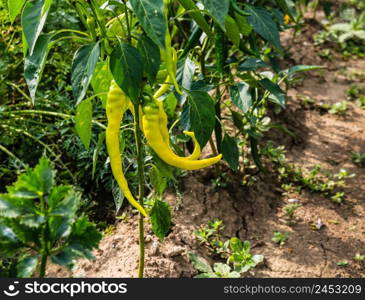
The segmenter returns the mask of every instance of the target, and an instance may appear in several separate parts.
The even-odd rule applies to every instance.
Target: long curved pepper
[[[113,79],[111,84],[107,99],[106,110],[108,125],[106,131],[106,143],[113,175],[124,195],[133,207],[135,207],[143,216],[147,217],[148,215],[144,209],[134,198],[128,186],[128,184],[123,172],[121,156],[119,145],[120,145],[119,134],[121,121],[130,101]]]
[[[170,146],[170,138],[168,128],[168,118],[166,113],[163,107],[163,102],[158,100],[154,100],[157,105],[159,110],[159,125],[161,134],[163,139],[166,144]],[[184,158],[191,160],[196,160],[200,157],[201,153],[201,149],[199,144],[195,136],[194,132],[186,131],[182,133],[191,137],[194,143],[194,148],[193,153],[189,156]]]
[[[200,157],[201,153],[201,149],[200,145],[197,140],[194,132],[188,131],[183,131],[184,134],[190,136],[193,141],[194,145],[194,149],[190,156],[186,157],[187,159],[192,160],[196,160]]]
[[[215,157],[201,160],[190,160],[176,155],[164,141],[160,131],[159,122],[159,111],[158,107],[147,106],[144,107],[143,122],[144,133],[146,137],[147,141],[149,145],[156,153],[160,158],[168,164],[182,169],[189,170],[194,170],[199,169],[210,166],[216,163],[221,160],[222,156],[221,154]]]

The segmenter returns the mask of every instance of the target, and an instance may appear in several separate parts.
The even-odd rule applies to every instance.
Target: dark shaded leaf
[[[197,139],[202,149],[206,145],[214,129],[215,123],[215,105],[213,100],[208,93],[200,91],[188,91],[188,100],[185,104],[183,110],[181,118],[182,125],[185,130],[190,130],[195,132]]]
[[[281,49],[279,32],[276,24],[273,20],[271,15],[266,9],[259,7],[255,7],[247,5],[245,11],[249,14],[248,21],[252,26],[255,32],[256,32],[260,35],[265,39],[273,44],[276,48]]]
[[[150,168],[149,173],[149,177],[154,189],[158,195],[162,195],[164,192],[167,186],[167,178],[162,175],[162,174],[156,166],[154,166]]]
[[[269,97],[270,100],[284,108],[285,108],[285,102],[286,102],[284,90],[283,92],[279,85],[266,78],[263,79],[259,81],[259,82],[261,86],[271,93],[271,94]]]
[[[165,236],[166,236],[170,229],[171,223],[171,214],[169,205],[166,203],[157,199],[156,198],[154,205],[151,210],[150,215],[152,227],[152,229],[156,236],[161,240],[163,240]]]
[[[33,273],[34,273],[36,268],[38,264],[39,255],[34,255],[36,256],[27,256],[21,260],[19,262],[17,266],[17,276],[21,278],[27,278],[32,277]]]
[[[160,56],[160,50],[158,46],[147,36],[146,35],[142,35],[140,39],[137,47],[142,55],[144,62],[145,71],[148,79],[151,85],[153,85],[156,79],[157,73],[158,73],[161,61]]]
[[[166,21],[164,14],[164,4],[163,0],[130,0],[131,7],[148,36],[161,48],[165,48]]]
[[[29,54],[32,55],[38,38],[42,31],[46,20],[48,15],[49,9],[52,3],[52,0],[36,0],[32,1],[27,1],[24,7],[21,18],[21,22],[24,36],[27,44],[27,48],[29,49]]]
[[[217,23],[221,26],[222,30],[226,31],[225,30],[225,20],[228,13],[230,2],[229,0],[201,0],[202,4],[203,3],[204,7],[210,14]]]
[[[221,149],[224,160],[227,161],[232,170],[237,170],[239,165],[239,150],[237,144],[236,139],[231,137],[227,134],[225,134],[221,145]]]
[[[130,45],[121,41],[116,47],[112,53],[110,59],[110,69],[116,82],[120,87],[129,97],[135,104],[138,100],[140,95],[141,84],[142,82],[144,69],[143,58],[137,49]]]
[[[24,76],[26,80],[30,94],[33,103],[34,105],[35,99],[36,91],[40,81],[46,61],[47,56],[52,43],[50,43],[52,35],[48,34],[43,34],[39,36],[37,41],[32,55],[28,53],[25,57],[24,66]]]
[[[253,71],[259,68],[263,68],[270,67],[270,66],[258,58],[248,58],[242,63],[238,66],[238,70],[241,71]]]
[[[78,49],[73,59],[72,65],[71,82],[74,96],[76,100],[76,106],[82,101],[85,96],[90,83],[97,63],[99,59],[100,53],[100,48],[99,43],[94,43],[85,45]]]
[[[250,85],[244,82],[240,82],[230,87],[230,94],[232,101],[242,112],[247,113],[250,109],[252,105],[252,97],[250,91]]]

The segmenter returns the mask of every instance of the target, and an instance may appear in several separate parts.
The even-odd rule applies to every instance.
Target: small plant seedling
[[[364,153],[360,153],[354,152],[352,154],[352,161],[356,164],[362,166],[364,166],[365,164],[365,151]]]
[[[365,260],[365,255],[361,255],[360,253],[356,253],[353,259],[357,262],[360,262]]]
[[[337,266],[341,267],[345,267],[349,265],[349,262],[345,261],[340,261],[336,263],[337,265]]]
[[[335,202],[333,203],[341,204],[344,200],[345,195],[344,192],[337,192],[335,195],[331,196],[331,201]]]
[[[222,188],[226,188],[227,186],[228,178],[228,174],[224,172],[222,174],[216,178],[212,179],[211,182],[214,188],[217,189]]]
[[[285,232],[275,231],[272,240],[276,245],[277,243],[280,247],[284,245],[288,239],[288,233]]]
[[[287,205],[283,208],[284,216],[291,221],[293,221],[295,218],[295,214],[296,210],[302,206],[302,204],[298,203],[292,203]]]
[[[240,277],[240,273],[233,271],[229,265],[222,263],[215,263],[212,268],[207,260],[196,254],[189,251],[188,256],[190,261],[194,267],[197,271],[202,272],[194,277],[197,278],[238,278]]]
[[[346,170],[342,168],[343,169],[340,169],[339,173],[335,174],[334,177],[339,179],[340,180],[352,178],[356,176],[356,174],[351,174]]]
[[[216,277],[234,277],[250,270],[265,260],[262,255],[255,255],[251,253],[251,244],[248,240],[243,242],[239,239],[233,236],[230,240],[223,241],[219,233],[224,227],[222,220],[215,219],[215,220],[208,222],[208,226],[203,227],[195,232],[195,234],[198,240],[214,253],[219,254],[221,258],[226,260],[226,264],[215,264],[212,268],[206,260],[193,253],[189,254],[189,258],[195,268],[202,273],[197,276],[199,277],[207,277],[211,278]]]
[[[224,225],[222,220],[216,219],[213,220],[208,222],[208,226],[204,226],[199,229],[195,231],[195,235],[201,244],[203,244],[209,249],[213,252],[217,254],[225,253],[227,246],[221,241],[221,237],[220,232],[224,229]]]
[[[240,273],[244,273],[255,267],[259,264],[263,262],[264,258],[262,255],[253,255],[251,252],[251,244],[248,240],[243,242],[239,239],[235,237],[230,239],[229,243],[230,255],[228,259],[228,262],[233,264],[234,270]]]
[[[347,101],[340,101],[342,102],[337,102],[333,104],[328,107],[328,111],[330,114],[339,115],[344,115],[347,110],[348,110],[348,106]],[[323,105],[321,106],[326,109],[327,107]]]

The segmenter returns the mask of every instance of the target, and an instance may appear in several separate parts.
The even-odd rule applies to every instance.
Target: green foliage
[[[152,208],[150,212],[151,223],[152,225],[152,229],[156,236],[162,241],[170,230],[171,224],[171,213],[169,205],[165,202],[162,201],[158,199],[156,199]]]
[[[329,108],[328,112],[331,114],[342,115],[346,112],[348,108],[347,103],[346,101],[340,101],[342,102],[337,102],[331,105]]]
[[[255,255],[251,253],[251,245],[249,241],[242,242],[239,238],[233,237],[226,241],[222,241],[221,232],[224,228],[223,220],[215,219],[208,222],[208,225],[202,227],[198,230],[195,233],[196,238],[212,252],[219,255],[221,258],[226,260],[226,264],[220,263],[215,263],[212,269],[205,259],[193,253],[189,253],[188,255],[191,262],[196,269],[203,273],[196,276],[199,278],[208,278],[221,277],[236,278],[254,268],[259,264],[263,262],[264,258],[262,255]]]
[[[299,167],[286,161],[285,150],[284,146],[274,147],[270,141],[267,146],[263,149],[262,154],[268,158],[273,163],[278,175],[279,180],[287,185],[289,189],[293,189],[292,184],[296,185],[298,193],[304,188],[316,193],[319,193],[330,198],[336,202],[342,202],[345,195],[340,189],[345,186],[345,180],[352,178],[356,175],[348,173],[345,169],[341,169],[338,174],[329,175],[321,174],[320,172],[322,167],[320,165],[316,165],[311,169],[306,171]],[[337,201],[332,199],[341,199],[341,201]]]
[[[299,203],[292,203],[290,204],[289,204],[284,207],[283,208],[284,215],[288,220],[288,222],[293,222],[293,221],[295,218],[295,212],[303,205]]]
[[[259,264],[263,262],[264,258],[262,255],[253,255],[251,252],[251,245],[249,241],[245,241],[243,242],[237,238],[231,238],[229,242],[229,246],[231,254],[228,259],[228,262],[233,264],[234,270],[239,273],[244,273],[255,267]]]
[[[80,205],[80,194],[70,186],[63,185],[55,186],[55,172],[46,158],[42,158],[34,169],[27,169],[26,173],[22,174],[12,186],[7,186],[7,194],[0,194],[0,252],[2,256],[13,258],[20,258],[17,265],[17,277],[31,277],[40,263],[39,276],[43,277],[45,273],[45,264],[49,256],[54,263],[71,267],[77,258],[92,258],[91,250],[97,247],[101,238],[101,234],[96,229],[95,225],[89,222],[85,216],[78,217],[77,212]]]
[[[356,164],[361,165],[359,166],[364,166],[365,164],[365,153],[359,153],[353,152],[352,155],[352,161]]]
[[[236,271],[232,271],[230,266],[226,264],[220,263],[215,263],[212,268],[209,263],[203,258],[194,253],[190,252],[188,255],[190,261],[197,271],[202,272],[194,277],[197,278],[239,278],[240,274]]]
[[[280,246],[284,246],[288,239],[288,233],[285,232],[275,231],[272,240],[272,242],[279,245]]]

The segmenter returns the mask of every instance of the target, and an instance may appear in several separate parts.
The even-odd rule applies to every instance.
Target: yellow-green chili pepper
[[[134,206],[143,216],[147,217],[147,214],[143,207],[135,200],[128,186],[127,180],[125,178],[123,173],[121,155],[119,146],[120,144],[119,138],[120,124],[124,114],[127,109],[130,102],[128,98],[115,82],[114,79],[111,84],[107,99],[106,110],[108,125],[106,131],[106,143],[113,175],[124,195],[133,207]]]
[[[159,122],[160,132],[165,143],[166,144],[170,146],[170,140],[168,128],[168,118],[166,113],[164,110],[163,106],[163,102],[157,100],[155,101],[158,107],[159,111]],[[193,152],[190,156],[186,157],[186,159],[193,160],[195,160],[199,158],[201,153],[201,149],[199,144],[195,136],[194,132],[184,131],[183,133],[191,137],[194,143],[194,148]]]
[[[193,141],[194,145],[194,149],[192,154],[186,158],[190,160],[196,160],[200,157],[201,153],[201,149],[200,145],[197,140],[195,136],[195,133],[190,131],[183,131],[184,134],[190,136]]]
[[[165,142],[160,131],[160,123],[159,110],[158,106],[148,105],[144,107],[142,120],[143,120],[143,130],[146,137],[149,145],[156,153],[160,158],[168,164],[182,169],[189,170],[194,170],[203,168],[214,164],[221,160],[222,156],[221,154],[215,157],[201,160],[192,160],[185,158],[183,158],[175,154]]]

